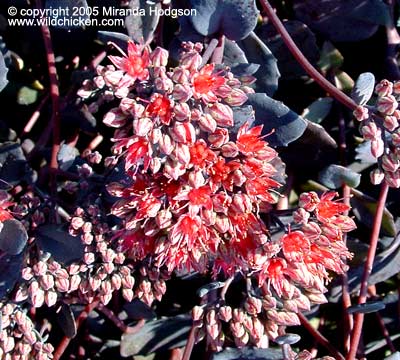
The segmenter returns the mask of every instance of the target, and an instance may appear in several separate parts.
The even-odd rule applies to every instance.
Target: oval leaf
[[[326,98],[320,98],[316,100],[312,103],[303,111],[302,116],[305,119],[318,124],[322,122],[330,112],[332,108],[333,100],[333,99],[329,97],[324,97]]]
[[[204,297],[206,295],[211,291],[216,290],[224,286],[226,284],[223,282],[213,282],[199,288],[197,291],[197,295],[200,297]]]
[[[144,0],[131,0],[129,4],[129,8],[132,9],[132,14],[126,17],[125,21],[125,25],[127,29],[129,36],[135,41],[139,43],[149,43],[152,41],[154,32],[156,30],[159,20],[159,10],[161,10],[161,3],[158,2],[156,3]],[[136,15],[140,10],[144,11],[145,15]]]
[[[17,255],[21,253],[26,245],[28,239],[28,235],[25,228],[22,223],[14,219],[10,219],[0,223],[0,249],[10,255]]]
[[[350,314],[357,313],[364,313],[362,314],[376,312],[384,309],[386,305],[381,301],[373,301],[362,304],[355,305],[347,308],[347,312]]]
[[[134,300],[130,302],[125,304],[124,307],[123,307],[127,314],[129,319],[135,320],[148,319],[152,319],[156,317],[156,313],[146,304],[137,298],[134,299]]]
[[[224,54],[223,63],[228,66],[233,66],[239,63],[245,64],[248,63],[247,57],[246,56],[243,50],[239,47],[237,43],[229,40],[228,39],[225,41],[224,50]]]
[[[257,93],[255,94],[248,94],[248,100],[247,104],[252,105],[255,112],[255,125],[263,125],[263,133],[266,134],[273,132],[265,139],[273,146],[285,146],[297,139],[303,134],[307,126],[307,122],[297,114],[292,111],[281,102],[275,100],[267,96],[266,94]]]
[[[184,346],[191,328],[192,320],[189,315],[179,315],[174,317],[151,321],[147,322],[140,330],[141,331],[132,334],[132,333],[127,332],[122,335],[120,352],[123,357],[148,354],[158,351],[162,351],[178,347]]]
[[[371,97],[374,91],[375,83],[375,77],[371,72],[367,72],[361,74],[356,81],[355,85],[352,91],[351,96],[356,103],[360,105],[363,105],[367,103]]]
[[[256,5],[255,0],[189,0],[191,7],[197,11],[190,19],[195,29],[201,34],[205,36],[209,36],[218,33],[224,34],[228,39],[235,40],[239,40],[245,38],[255,27],[257,23],[258,11]]]
[[[359,221],[368,227],[372,229],[374,218],[377,208],[377,204],[376,200],[358,191],[353,189],[351,194],[355,195],[351,198],[351,205],[353,212],[357,219]],[[382,220],[381,233],[385,235],[394,237],[396,235],[397,231],[393,216],[387,208],[385,207]]]
[[[320,33],[333,41],[359,41],[368,38],[375,33],[379,25],[386,25],[390,20],[390,15],[388,6],[382,1],[378,0],[297,0],[294,4],[295,14],[297,18],[305,23],[312,29]]]
[[[218,353],[214,353],[211,358],[211,360],[283,360],[284,358],[282,354],[282,350],[269,348],[270,349],[262,349],[245,347],[241,349],[231,348],[227,348],[222,351]]]
[[[280,345],[282,345],[286,344],[291,345],[296,343],[301,340],[301,337],[297,334],[287,333],[289,334],[281,335],[274,339],[274,342]]]
[[[338,165],[332,164],[322,170],[319,174],[319,180],[322,184],[331,189],[337,189],[341,187],[346,184],[351,187],[356,188],[360,183],[361,175],[345,167]]]
[[[36,240],[39,246],[43,251],[51,254],[56,261],[66,264],[82,258],[84,254],[84,247],[79,237],[71,236],[68,232],[58,225],[49,224],[47,225],[43,225],[37,228],[36,235]]]
[[[20,276],[23,263],[23,255],[18,255],[14,256],[6,255],[1,258],[0,265],[0,298],[2,298],[8,294],[13,288],[16,282],[20,279],[21,275]]]
[[[260,67],[254,75],[257,79],[255,86],[256,92],[265,93],[271,97],[278,88],[278,81],[280,77],[280,73],[278,68],[276,59],[270,50],[262,40],[253,32],[251,32],[248,37],[238,43],[245,53],[248,61],[260,65]]]
[[[64,333],[67,337],[71,338],[75,337],[77,332],[77,328],[74,315],[70,306],[70,305],[63,303],[57,315],[57,321]]]
[[[1,91],[5,88],[8,83],[7,77],[8,69],[5,63],[4,57],[2,53],[0,51],[0,91]]]

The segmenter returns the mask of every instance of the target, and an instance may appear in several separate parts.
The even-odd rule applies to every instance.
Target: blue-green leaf
[[[255,125],[263,125],[263,133],[266,134],[271,133],[266,140],[273,146],[286,146],[300,137],[304,132],[307,126],[307,122],[297,114],[291,110],[281,102],[275,100],[262,93],[257,93],[255,94],[248,94],[248,101],[246,104],[252,105],[255,112]]]
[[[196,12],[190,19],[195,29],[201,34],[205,36],[209,36],[220,33],[225,35],[228,39],[235,40],[239,40],[245,38],[255,27],[257,23],[258,11],[256,5],[255,0],[189,0],[191,6]]]

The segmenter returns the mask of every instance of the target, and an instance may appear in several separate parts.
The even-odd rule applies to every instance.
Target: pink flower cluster
[[[300,206],[293,216],[299,229],[285,234],[276,241],[269,242],[252,255],[252,269],[257,276],[258,281],[245,298],[243,308],[236,308],[226,305],[225,300],[216,305],[196,306],[192,313],[193,318],[199,328],[198,341],[206,337],[207,341],[214,350],[220,351],[231,334],[236,346],[241,347],[250,344],[260,347],[268,347],[269,340],[275,340],[284,330],[285,326],[300,325],[297,313],[310,310],[311,303],[321,304],[327,301],[323,294],[326,290],[325,284],[329,279],[328,271],[343,273],[346,269],[345,259],[351,257],[343,240],[343,234],[355,229],[355,222],[343,213],[349,210],[348,206],[333,199],[336,194],[332,192],[323,194],[320,198],[314,191],[300,195]],[[222,324],[229,323],[229,327]]]
[[[393,83],[387,80],[383,80],[376,85],[375,90],[377,97],[376,107],[374,110],[366,107],[360,106],[354,111],[354,115],[357,120],[361,122],[361,132],[365,140],[370,141],[371,145],[371,153],[378,161],[378,167],[371,172],[371,182],[374,184],[380,184],[383,180],[391,187],[400,188],[400,129],[399,125],[400,117],[400,109],[398,109],[398,101],[400,97],[400,81]]]
[[[203,272],[207,270],[209,261],[213,260],[215,273],[223,270],[228,274],[249,268],[246,257],[248,252],[256,249],[267,241],[267,231],[258,214],[276,200],[270,193],[280,185],[272,178],[276,171],[270,162],[278,155],[261,136],[261,127],[249,128],[247,124],[243,125],[235,136],[228,131],[234,124],[233,107],[242,105],[247,99],[246,92],[250,90],[227,69],[217,70],[212,63],[201,67],[200,45],[187,44],[177,67],[167,72],[168,53],[159,47],[150,53],[131,42],[128,46],[128,55],[121,57],[110,57],[116,68],[114,72],[106,74],[102,68],[98,71],[103,80],[95,79],[95,83],[108,83],[117,98],[124,94],[118,108],[111,109],[104,117],[105,124],[116,128],[113,149],[115,155],[124,157],[126,173],[131,177],[131,183],[113,183],[108,186],[109,193],[121,199],[113,206],[112,213],[125,219],[125,227],[119,234],[121,245],[135,260],[142,260],[150,254],[156,267],[164,266],[171,272],[175,269],[193,269]],[[141,52],[143,68],[134,70],[129,66]],[[106,79],[113,76],[115,81],[111,82]]]
[[[8,301],[6,304],[0,304],[1,323],[0,342],[0,358],[6,360],[12,360],[16,359],[21,360],[35,359],[40,360],[48,360],[53,358],[53,352],[54,350],[52,345],[43,341],[38,331],[36,331],[33,323],[24,310],[18,306]]]

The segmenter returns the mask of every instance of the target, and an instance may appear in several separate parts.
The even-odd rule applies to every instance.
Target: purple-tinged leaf
[[[67,230],[57,225],[47,224],[37,228],[36,233],[36,240],[41,250],[49,253],[53,256],[55,260],[63,264],[67,264],[75,260],[78,260],[82,258],[84,253],[84,247],[81,241],[80,237],[75,237],[70,235]]]
[[[281,335],[274,339],[274,342],[278,344],[279,345],[283,345],[285,344],[292,345],[300,341],[301,339],[301,338],[298,334],[286,333],[288,334]]]
[[[67,337],[71,338],[75,337],[77,332],[77,328],[74,315],[73,313],[70,305],[63,303],[57,313],[57,321],[64,333]]]
[[[271,97],[278,88],[278,81],[280,77],[280,73],[278,68],[277,61],[273,54],[264,42],[253,32],[251,32],[248,37],[238,42],[238,44],[245,54],[248,62],[261,65],[260,67],[254,75],[257,79],[255,86],[256,93],[265,93]]]
[[[359,313],[363,313],[363,314],[376,312],[384,309],[386,305],[381,301],[372,301],[365,303],[352,306],[351,306],[347,308],[347,313],[350,314]]]
[[[220,33],[225,35],[229,39],[237,41],[244,38],[254,29],[257,23],[258,11],[256,5],[255,0],[189,0],[191,7],[197,11],[190,19],[195,29],[201,34],[205,36],[209,36]]]
[[[0,249],[10,255],[17,255],[21,253],[25,247],[28,239],[28,235],[25,228],[20,221],[14,219],[10,219],[4,221],[0,223]]]
[[[123,307],[127,314],[129,319],[134,320],[149,319],[153,319],[156,317],[156,313],[146,304],[140,300],[136,298],[132,302],[126,303]]]
[[[281,102],[275,100],[262,93],[258,93],[254,94],[248,94],[248,102],[245,104],[252,105],[255,112],[255,125],[263,125],[263,134],[271,134],[265,139],[273,146],[286,146],[300,137],[304,132],[307,126],[307,122],[297,114],[292,111]]]
[[[274,348],[262,349],[246,347],[240,349],[232,348],[227,348],[222,351],[218,353],[214,353],[211,358],[211,360],[283,360],[284,358],[281,349],[272,349]]]
[[[337,189],[341,187],[345,184],[353,188],[357,188],[360,183],[361,175],[355,172],[348,168],[338,165],[332,164],[322,170],[319,174],[318,178],[321,184],[331,189]]]
[[[141,355],[183,346],[186,344],[188,335],[191,328],[192,322],[190,315],[178,315],[178,316],[156,320],[152,320],[148,322],[141,328],[139,332],[133,333],[126,332],[122,335],[120,352],[122,357],[126,357],[136,355]]]
[[[132,10],[132,14],[126,17],[125,21],[125,25],[127,29],[129,35],[135,42],[140,43],[149,43],[152,41],[154,33],[157,27],[159,20],[159,11],[161,8],[161,3],[157,2],[153,3],[145,0],[131,0],[128,7]],[[140,11],[144,12],[144,15],[139,13]]]
[[[12,256],[4,254],[0,260],[0,298],[2,298],[8,294],[14,287],[15,283],[20,279],[21,275],[21,271],[23,263],[24,257],[20,254],[21,255]]]

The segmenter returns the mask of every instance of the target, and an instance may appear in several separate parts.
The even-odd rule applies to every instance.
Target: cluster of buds
[[[26,229],[30,229],[33,230],[41,224],[45,223],[46,217],[43,204],[39,198],[30,192],[26,192],[23,196],[20,197],[19,202],[15,203],[11,210],[14,217],[22,222]]]
[[[84,251],[83,262],[87,268],[85,273],[81,274],[82,280],[82,285],[80,288],[80,297],[89,302],[98,297],[103,304],[107,304],[111,299],[114,291],[122,291],[122,295],[127,301],[131,301],[134,296],[133,288],[135,283],[131,268],[125,264],[126,257],[123,253],[115,249],[111,240],[110,232],[104,216],[97,205],[90,205],[85,212],[81,207],[76,210],[70,224],[70,234],[76,236],[80,236],[81,240],[84,245]]]
[[[377,97],[376,108],[369,108],[360,106],[354,111],[354,115],[357,120],[361,122],[361,132],[365,140],[370,141],[372,156],[378,160],[378,167],[371,172],[370,176],[372,184],[380,184],[383,180],[391,187],[400,188],[400,129],[399,125],[400,117],[400,109],[398,109],[398,101],[400,97],[400,81],[393,83],[387,80],[383,80],[376,85],[375,90]]]
[[[136,297],[149,306],[151,306],[155,300],[160,301],[165,293],[167,289],[166,282],[170,277],[168,273],[159,269],[149,269],[144,265],[139,269],[140,276],[137,287],[135,290],[135,297]]]
[[[344,261],[351,256],[347,249],[343,240],[343,234],[355,229],[355,222],[345,214],[350,208],[346,205],[333,199],[337,193],[329,192],[319,196],[314,192],[300,194],[299,207],[294,213],[295,230],[291,230],[276,240],[269,242],[255,252],[249,254],[249,261],[252,265],[258,281],[252,283],[251,294],[243,298],[243,307],[233,309],[224,301],[209,308],[197,306],[193,309],[192,316],[199,329],[198,340],[205,338],[212,348],[218,351],[226,344],[226,339],[233,339],[236,346],[242,347],[248,344],[264,348],[268,347],[270,340],[274,341],[284,333],[287,326],[299,325],[300,321],[297,314],[304,311],[309,311],[312,303],[321,304],[327,301],[323,294],[326,290],[324,285],[329,279],[328,271],[343,273],[347,267]]]
[[[12,360],[16,359],[21,360],[27,360],[31,359],[44,360],[52,359],[54,350],[51,344],[44,342],[40,334],[34,327],[34,325],[23,309],[16,305],[10,302],[6,304],[0,304],[1,323],[0,342],[0,358],[6,360]]]

